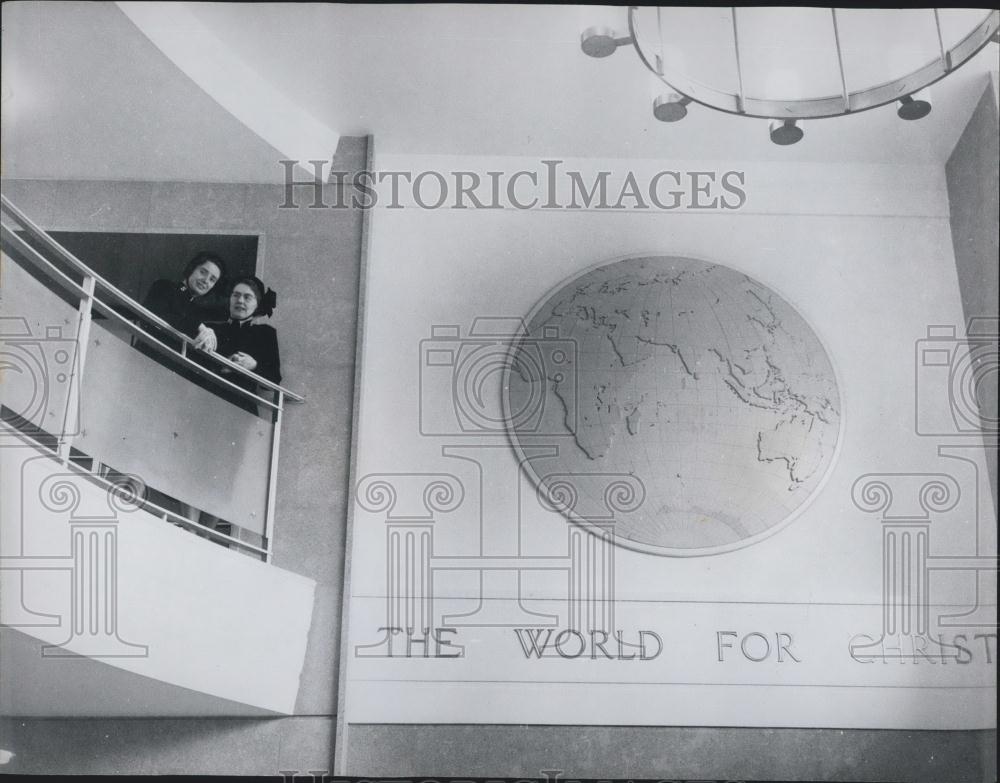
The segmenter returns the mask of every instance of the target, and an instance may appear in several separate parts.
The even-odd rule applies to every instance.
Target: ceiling
[[[768,140],[765,120],[733,117],[694,105],[682,123],[662,124],[651,117],[651,77],[628,46],[602,61],[586,57],[579,48],[580,30],[606,18],[610,10],[593,6],[264,4],[190,3],[187,10],[206,26],[267,96],[278,92],[340,135],[374,134],[379,152],[399,153],[717,160],[908,163],[945,161],[999,61],[995,43],[931,90],[933,113],[919,122],[905,123],[889,106],[847,117],[805,123],[806,139],[792,147],[777,147]],[[166,56],[112,3],[51,2],[3,4],[3,174],[8,177],[256,182],[282,180],[281,154],[226,111]],[[625,24],[624,7],[611,12]]]

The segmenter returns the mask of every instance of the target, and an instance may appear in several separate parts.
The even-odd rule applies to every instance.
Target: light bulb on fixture
[[[599,58],[607,57],[614,53],[618,47],[632,42],[631,36],[626,32],[618,32],[626,27],[627,19],[621,7],[593,7],[587,9],[586,14],[580,16],[589,20],[589,24],[581,35],[580,42],[582,51],[590,57]]]
[[[926,88],[919,91],[909,92],[898,99],[896,111],[899,118],[909,121],[921,119],[930,113],[931,107],[929,92]],[[893,75],[909,73],[921,58],[914,42],[910,41],[892,47],[887,54],[888,63]]]
[[[769,135],[772,142],[780,146],[786,146],[794,144],[800,141],[804,137],[804,132],[795,119],[787,120],[776,119],[769,122]]]
[[[580,40],[585,54],[602,59],[626,44],[632,45],[642,64],[659,82],[651,98],[656,119],[672,123],[684,118],[690,103],[731,115],[769,120],[769,136],[776,145],[797,144],[805,135],[799,123],[849,115],[894,104],[900,119],[917,120],[931,112],[931,102],[922,90],[954,72],[999,35],[1000,10],[994,9],[963,21],[964,36],[942,27],[940,9],[886,10],[887,19],[898,13],[899,26],[887,42],[870,33],[866,12],[853,9],[804,9],[803,23],[810,32],[809,45],[796,38],[796,29],[767,28],[757,11],[734,8],[721,20],[716,9],[689,9],[679,16],[662,7],[629,6],[625,21],[619,8],[606,7],[582,10],[588,25]],[[689,54],[708,50],[731,53],[733,57],[694,57]],[[916,24],[922,34],[910,34]]]
[[[632,42],[632,38],[627,35],[619,35],[613,28],[600,26],[586,28],[581,36],[581,50],[590,57],[601,58],[609,56],[615,52],[618,47]]]
[[[910,95],[904,96],[898,100],[897,115],[902,119],[911,121],[920,119],[928,115],[932,109],[932,105],[929,99],[929,91],[925,89]]]
[[[676,122],[686,117],[688,112],[687,105],[691,103],[691,99],[676,92],[669,92],[655,97],[653,103],[653,114],[656,119],[665,122]]]
[[[668,84],[657,74],[651,73],[648,78],[649,96],[652,103],[652,112],[655,118],[662,122],[677,122],[687,116],[688,111],[687,106],[692,102],[690,98],[682,94]]]

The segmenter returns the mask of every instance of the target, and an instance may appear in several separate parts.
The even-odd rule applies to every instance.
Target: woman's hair
[[[181,278],[182,283],[186,283],[190,275],[200,266],[204,263],[208,262],[212,263],[218,267],[220,274],[218,283],[226,277],[226,268],[224,262],[217,254],[206,251],[201,251],[194,256],[187,264],[184,269]]]
[[[250,286],[254,291],[257,301],[257,307],[251,316],[262,316],[271,317],[276,306],[276,292],[269,288],[266,288],[263,282],[255,276],[244,276],[234,281],[230,288],[230,295],[237,285],[242,284]]]

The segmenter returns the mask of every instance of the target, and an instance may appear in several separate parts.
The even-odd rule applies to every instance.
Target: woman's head
[[[276,305],[276,293],[270,289],[266,289],[262,281],[253,275],[236,280],[232,287],[229,300],[230,317],[236,320],[243,320],[255,316],[271,316]]]
[[[225,268],[221,258],[213,253],[201,252],[188,262],[183,273],[182,280],[185,286],[197,296],[203,296],[209,293],[216,284],[225,274]]]

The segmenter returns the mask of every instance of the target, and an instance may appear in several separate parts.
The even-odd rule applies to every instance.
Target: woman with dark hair
[[[214,331],[218,341],[216,352],[245,369],[276,383],[281,382],[280,361],[276,330],[269,325],[255,323],[254,318],[271,316],[276,305],[276,295],[274,291],[266,288],[260,278],[249,276],[234,281],[229,298],[229,319],[224,322],[211,323],[207,326]],[[234,384],[256,393],[256,382],[227,368],[221,368],[220,373],[227,375]]]
[[[179,282],[164,279],[158,280],[152,285],[145,298],[143,305],[177,330],[194,339],[195,347],[213,351],[217,346],[217,338],[214,332],[205,325],[206,316],[210,316],[208,295],[225,274],[225,266],[221,258],[213,253],[202,251],[190,260],[183,271]]]
[[[232,285],[229,298],[229,319],[221,322],[211,322],[206,325],[218,339],[215,352],[244,369],[276,383],[281,382],[280,361],[276,330],[269,325],[255,323],[254,318],[271,316],[276,305],[276,293],[266,288],[261,280],[254,276],[246,276],[236,280]],[[256,381],[228,367],[212,362],[210,369],[237,386],[255,394],[259,394]],[[234,405],[256,415],[260,415],[255,401],[214,384],[213,392]],[[231,533],[231,524],[202,511],[199,521],[202,525],[227,534]],[[209,365],[206,356],[195,359],[204,365]]]

